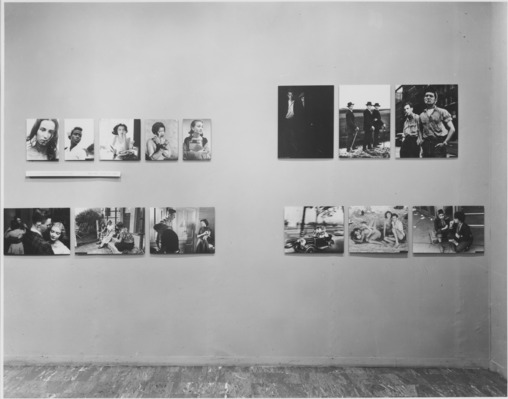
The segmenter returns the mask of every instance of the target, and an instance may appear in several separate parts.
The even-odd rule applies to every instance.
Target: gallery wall
[[[216,207],[216,254],[209,256],[120,256],[4,257],[5,360],[10,361],[76,361],[193,364],[250,364],[254,363],[490,366],[490,345],[495,338],[506,349],[506,324],[491,335],[491,304],[495,302],[498,322],[502,316],[503,287],[497,286],[491,270],[506,278],[506,267],[496,261],[506,254],[506,236],[492,240],[494,226],[506,233],[496,212],[504,209],[494,199],[506,189],[506,170],[495,166],[506,161],[506,153],[495,146],[507,121],[494,118],[497,107],[506,108],[505,94],[495,83],[491,66],[500,41],[490,41],[496,33],[491,24],[500,5],[465,3],[430,4],[404,3],[268,3],[38,4],[5,4],[5,123],[4,150],[5,207],[98,207],[105,206],[182,207]],[[283,251],[283,208],[294,205],[418,205],[435,203],[485,205],[486,254],[467,256],[366,255],[344,255],[288,256]],[[461,136],[459,158],[434,160],[338,160],[338,85],[348,84],[427,84],[459,84]],[[211,162],[70,162],[46,163],[25,161],[25,119],[47,115],[59,118],[210,118],[214,150]],[[277,160],[277,88],[281,85],[335,85],[335,144],[333,160]],[[26,179],[26,170],[121,171],[120,179]],[[506,371],[506,356],[497,358]]]

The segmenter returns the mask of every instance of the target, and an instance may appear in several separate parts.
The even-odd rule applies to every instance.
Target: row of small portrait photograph
[[[391,100],[392,88],[388,85],[340,85],[338,89],[339,109],[339,122],[338,157],[343,159],[364,158],[382,159],[392,157],[391,132],[395,131],[395,158],[454,158],[458,156],[458,85],[398,85],[394,87],[395,103],[395,127],[391,126]],[[278,158],[334,158],[334,86],[278,86]]]
[[[136,161],[140,159],[143,152],[147,161],[175,161],[179,159],[179,120],[171,119],[99,119],[99,140],[98,153],[100,161]],[[69,161],[93,161],[96,156],[97,150],[95,143],[95,123],[93,119],[64,119],[62,127],[59,119],[27,119],[26,149],[27,161],[56,161],[60,160],[59,138],[63,129],[64,147],[64,160]],[[211,119],[183,119],[182,128],[184,137],[182,148],[183,160],[211,161]]]
[[[145,232],[145,208],[100,208],[75,208],[74,213],[74,241],[70,239],[71,216],[69,208],[21,208],[4,210],[4,246],[6,255],[61,255],[70,254],[71,244],[75,248],[74,253],[103,255],[114,254],[137,255],[145,253],[146,240],[151,254],[215,254],[215,209],[211,207],[149,208],[149,233]],[[409,248],[409,218],[407,206],[349,206],[347,220],[344,206],[295,206],[284,208],[284,254],[309,254],[344,253],[344,238],[348,237],[349,253],[407,253]],[[484,252],[484,206],[429,205],[412,207],[412,251],[416,254],[434,253],[439,254],[459,253],[471,254]]]

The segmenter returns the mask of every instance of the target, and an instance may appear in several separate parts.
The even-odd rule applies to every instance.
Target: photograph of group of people
[[[144,153],[144,159],[148,161],[175,161],[179,159],[179,125],[177,120],[171,119],[100,119],[98,124],[99,138],[99,160],[104,161],[139,161]],[[59,135],[63,134],[64,150],[64,160],[69,161],[93,161],[95,157],[95,132],[93,119],[65,119],[62,125],[58,119],[46,119],[27,119],[26,152],[28,161],[56,161],[60,160],[59,151]],[[184,119],[182,123],[183,135],[183,143],[182,148],[184,160],[211,160],[211,119]]]
[[[149,220],[150,230],[150,254],[211,254],[215,253],[215,208],[211,207],[184,207],[180,208],[166,207],[161,208],[150,208],[150,216]]]
[[[344,208],[341,206],[294,206],[284,208],[284,226],[285,254],[295,253],[299,254],[304,253],[344,253]]]
[[[70,229],[70,208],[18,208],[12,209],[4,208],[4,255],[66,255],[70,254],[70,239],[69,235]]]
[[[390,85],[341,85],[339,89],[339,158],[390,158]]]
[[[145,253],[145,208],[140,208],[103,207],[105,208],[75,208],[75,242],[76,244],[75,253],[83,255],[136,255]]]
[[[349,211],[349,253],[385,253],[408,252],[408,241],[407,237],[408,227],[408,208],[405,206],[350,206]]]
[[[485,215],[483,206],[454,206],[433,205],[431,206],[417,206],[413,208],[413,253],[480,253],[484,252],[484,225]]]

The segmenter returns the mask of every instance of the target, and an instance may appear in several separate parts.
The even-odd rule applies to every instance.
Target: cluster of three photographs
[[[100,161],[139,161],[143,152],[146,161],[175,161],[179,159],[179,125],[176,119],[99,119],[99,146],[95,145],[94,119],[65,119],[62,128],[59,119],[27,119],[26,149],[27,161],[59,161],[59,133],[62,129],[64,133],[64,160],[69,161],[93,161],[97,153]],[[211,160],[212,155],[211,146],[211,119],[184,119],[182,125],[183,134],[182,153],[183,160],[191,160],[204,161]]]
[[[395,149],[394,154],[396,158],[454,158],[458,156],[458,85],[397,85],[395,89]],[[334,136],[334,86],[278,86],[278,155],[279,159],[290,158],[333,158]],[[389,85],[340,85],[339,90],[339,135],[338,156],[343,159],[360,158],[370,158],[379,159],[391,157],[391,130],[391,90]]]

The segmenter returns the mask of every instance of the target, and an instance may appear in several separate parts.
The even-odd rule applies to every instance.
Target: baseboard
[[[305,366],[370,367],[441,367],[464,368],[489,368],[489,359],[451,358],[417,358],[363,357],[264,357],[206,356],[202,357],[196,356],[144,356],[138,356],[134,357],[124,356],[115,357],[111,356],[12,356],[4,355],[4,364],[8,366],[21,365],[48,364],[84,364],[150,366],[279,366]]]
[[[507,377],[507,369],[498,363],[492,360],[490,360],[489,365],[489,369],[501,375],[506,379]]]

